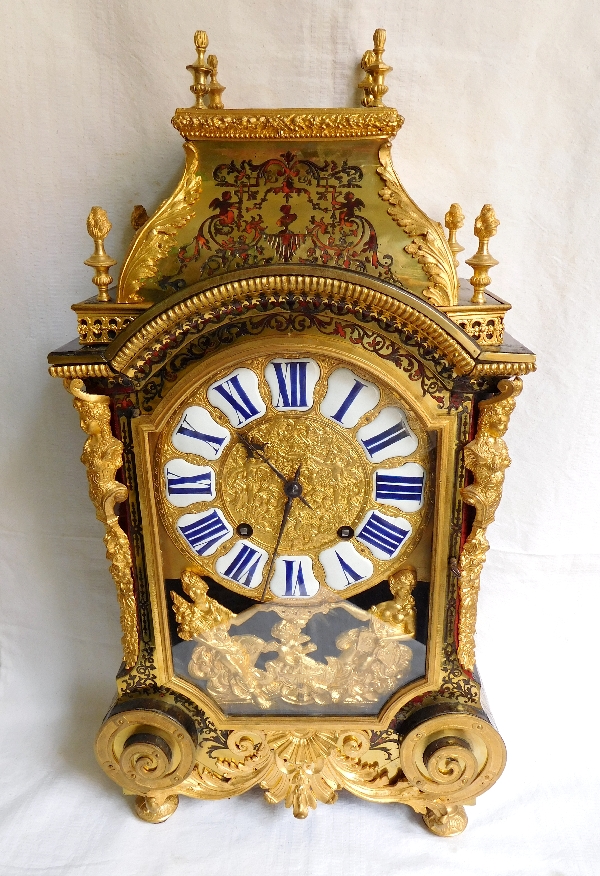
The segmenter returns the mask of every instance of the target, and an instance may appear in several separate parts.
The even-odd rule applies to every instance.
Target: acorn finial
[[[474,234],[479,240],[478,250],[474,256],[465,262],[473,268],[474,274],[469,281],[475,290],[471,299],[471,303],[480,304],[485,303],[485,289],[491,282],[488,269],[500,263],[491,256],[488,250],[489,239],[496,234],[497,227],[500,223],[496,217],[493,207],[489,204],[485,204],[482,209],[474,224]]]
[[[464,251],[464,247],[459,244],[457,240],[457,230],[463,227],[465,217],[459,204],[453,203],[445,215],[445,227],[449,230],[448,241],[449,247],[453,254],[455,267],[459,267],[459,262],[457,256],[459,252]]]
[[[104,240],[110,231],[112,227],[105,210],[98,206],[93,206],[87,218],[86,224],[88,233],[94,241],[95,248],[93,254],[83,263],[95,269],[95,276],[91,279],[98,289],[97,301],[102,302],[112,301],[107,290],[113,279],[108,272],[110,268],[118,263],[108,255],[104,248]]]

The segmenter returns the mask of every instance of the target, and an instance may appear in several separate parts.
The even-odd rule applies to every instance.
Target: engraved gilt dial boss
[[[427,506],[429,450],[427,433],[407,404],[388,386],[360,368],[327,355],[272,356],[245,360],[240,367],[229,367],[194,387],[167,422],[158,446],[159,505],[168,533],[181,550],[227,587],[257,599],[289,598],[302,599],[333,593],[355,594],[385,577],[414,548],[422,531]]]

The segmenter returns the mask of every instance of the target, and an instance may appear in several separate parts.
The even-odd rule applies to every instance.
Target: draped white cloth
[[[453,876],[580,876],[599,873],[596,642],[598,612],[600,489],[598,348],[600,343],[598,216],[600,194],[598,14],[593,0],[533,0],[361,2],[354,0],[226,0],[211,4],[191,0],[95,3],[88,0],[5,0],[0,6],[3,122],[0,127],[2,356],[0,450],[4,462],[0,537],[1,615],[0,875],[111,874],[245,876],[417,874]],[[46,372],[45,354],[76,335],[71,304],[92,295],[85,219],[92,204],[105,206],[113,223],[106,250],[121,261],[132,231],[127,222],[134,203],[150,210],[175,187],[182,165],[180,137],[168,124],[175,107],[188,104],[194,30],[208,30],[227,106],[344,106],[356,101],[357,63],[377,26],[388,28],[389,100],[407,119],[394,147],[395,168],[414,199],[436,220],[457,200],[469,219],[459,237],[469,257],[476,249],[471,223],[483,204],[491,201],[502,223],[489,248],[501,263],[494,269],[492,290],[513,303],[507,329],[538,353],[538,373],[528,376],[507,437],[513,463],[507,474],[504,499],[489,535],[492,545],[484,576],[478,625],[478,664],[510,758],[504,776],[469,812],[470,826],[458,839],[437,839],[407,807],[374,805],[343,794],[336,806],[322,806],[302,823],[286,809],[266,805],[259,792],[219,803],[183,799],[175,816],[161,827],[143,823],[93,760],[93,739],[112,697],[121,648],[116,600],[79,456],[84,438],[66,393]]]

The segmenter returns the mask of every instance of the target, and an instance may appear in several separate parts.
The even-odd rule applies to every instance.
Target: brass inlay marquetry
[[[144,355],[152,355],[156,346],[161,346],[173,332],[181,329],[189,318],[204,313],[210,313],[220,306],[246,300],[256,307],[261,306],[262,296],[266,294],[276,303],[278,297],[290,294],[315,295],[325,299],[365,307],[396,323],[421,333],[424,339],[442,352],[461,374],[471,372],[475,359],[446,331],[432,318],[401,300],[367,286],[320,275],[282,273],[217,284],[208,290],[193,295],[170,307],[140,327],[134,336],[125,340],[111,359],[114,369],[132,376],[139,365],[144,366]],[[474,356],[477,348],[473,347]]]

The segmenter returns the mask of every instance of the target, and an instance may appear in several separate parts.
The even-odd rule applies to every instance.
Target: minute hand
[[[270,583],[274,563],[277,556],[280,543],[287,523],[293,502],[293,497],[288,497],[285,504],[284,511],[277,539],[274,547],[262,592],[261,594],[260,601],[264,601],[266,591]]]

